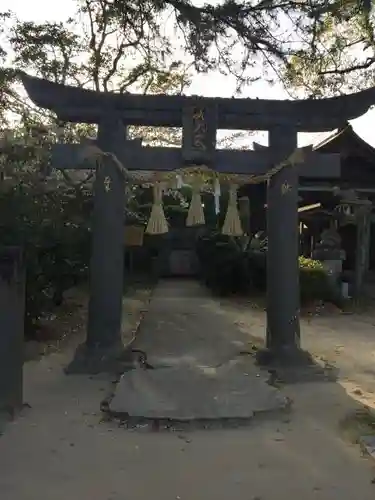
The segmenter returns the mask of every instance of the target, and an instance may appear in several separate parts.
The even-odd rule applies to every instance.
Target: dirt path
[[[371,396],[375,393],[375,311],[362,314],[345,314],[335,313],[301,319],[301,332],[302,346],[313,354],[338,368],[341,382],[354,390],[359,389],[366,393],[370,404],[373,402],[375,407],[375,397]],[[265,337],[266,321],[265,311],[252,307],[251,302],[222,300],[217,302],[218,312],[236,323],[243,332],[248,334],[249,340],[256,339],[264,341]]]
[[[357,446],[351,446],[340,437],[338,422],[349,411],[356,407],[355,402],[338,383],[319,383],[290,386],[285,390],[294,401],[294,410],[286,418],[257,422],[250,428],[189,432],[150,432],[140,429],[132,432],[120,427],[115,423],[102,421],[98,403],[111,389],[111,379],[63,375],[62,369],[72,357],[74,345],[67,345],[65,349],[27,364],[25,371],[25,399],[33,406],[10,425],[0,440],[0,493],[3,500],[65,500],[69,498],[84,500],[148,500],[152,498],[171,500],[245,500],[289,500],[293,498],[331,500],[373,500],[375,493],[375,472],[373,463],[361,457]]]

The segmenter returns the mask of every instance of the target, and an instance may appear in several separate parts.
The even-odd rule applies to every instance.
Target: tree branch
[[[371,58],[367,58],[365,62],[349,66],[350,67],[341,69],[337,68],[333,70],[328,70],[319,72],[319,75],[343,75],[351,73],[355,71],[366,69],[370,68],[375,62],[375,57],[369,57]]]

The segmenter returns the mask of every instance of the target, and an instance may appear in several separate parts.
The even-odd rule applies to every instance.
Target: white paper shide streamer
[[[216,177],[214,181],[214,196],[215,210],[215,214],[218,215],[220,211],[220,199],[221,191],[219,179]]]

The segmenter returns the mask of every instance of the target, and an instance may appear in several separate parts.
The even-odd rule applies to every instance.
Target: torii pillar
[[[273,357],[283,362],[290,363],[298,361],[301,357],[300,341],[299,308],[300,301],[299,292],[298,243],[299,239],[298,228],[298,192],[299,176],[298,169],[294,166],[286,166],[268,181],[267,190],[267,234],[268,240],[267,263],[267,323],[266,346]],[[269,130],[269,150],[276,152],[277,157],[281,160],[288,157],[297,147],[297,130],[290,127],[274,127]]]
[[[114,372],[121,372],[125,360],[122,339],[122,316],[124,285],[124,244],[125,184],[126,180],[110,156],[102,156],[96,166],[96,176],[94,184],[94,205],[92,217],[92,231],[90,273],[90,291],[86,342],[79,347],[73,360],[66,369],[66,373],[97,373],[105,371]],[[126,136],[127,131],[122,121],[110,115],[99,122],[96,144],[101,150],[120,156],[128,143]]]

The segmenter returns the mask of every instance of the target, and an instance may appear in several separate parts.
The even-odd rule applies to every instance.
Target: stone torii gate
[[[319,100],[281,101],[275,100],[212,98],[179,96],[102,93],[58,84],[22,74],[23,85],[35,105],[52,110],[62,122],[81,122],[98,124],[97,146],[103,151],[114,154],[127,169],[154,171],[172,170],[191,165],[207,165],[218,172],[237,174],[264,174],[277,163],[285,159],[297,148],[297,132],[321,132],[334,129],[349,120],[364,114],[375,101],[375,88],[351,95]],[[290,363],[305,358],[300,347],[299,305],[298,232],[298,177],[338,178],[340,174],[340,156],[309,151],[300,167],[286,166],[268,181],[267,211],[268,257],[267,351],[275,361]],[[96,172],[89,310],[86,342],[77,355],[73,370],[88,371],[104,371],[121,352],[121,318],[123,283],[124,179],[112,160],[106,157]],[[183,127],[183,148],[142,147],[141,141],[126,139],[127,125]],[[218,129],[269,130],[269,148],[259,151],[216,150],[216,134]],[[82,161],[82,144],[61,144],[54,147],[53,155],[55,168],[95,168],[93,162]]]

